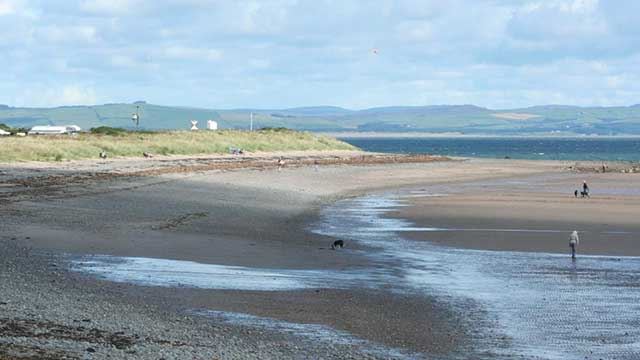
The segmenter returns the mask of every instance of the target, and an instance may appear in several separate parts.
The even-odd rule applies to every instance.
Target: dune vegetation
[[[7,136],[0,138],[0,162],[47,161],[59,161],[98,158],[100,152],[106,152],[109,157],[140,157],[144,152],[156,155],[183,155],[228,154],[231,148],[241,149],[246,152],[298,151],[319,150],[355,150],[354,146],[330,137],[283,129],[265,129],[251,132],[235,130],[205,131],[130,132],[117,130],[108,132],[103,129],[94,133],[82,133],[74,135],[46,135],[21,137]]]

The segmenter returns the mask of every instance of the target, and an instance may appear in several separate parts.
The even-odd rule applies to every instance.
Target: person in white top
[[[570,234],[570,238],[569,245],[571,249],[572,260],[576,258],[576,248],[579,243],[579,239],[578,232],[576,231],[574,231]]]

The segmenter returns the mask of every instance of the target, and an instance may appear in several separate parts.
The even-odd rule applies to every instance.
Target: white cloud
[[[20,89],[19,95],[15,99],[16,106],[25,106],[46,107],[70,105],[93,105],[97,103],[98,99],[95,89],[89,86],[75,85],[67,85],[60,87],[53,87],[42,84],[35,84],[33,87]]]
[[[218,50],[214,49],[196,48],[185,46],[170,46],[161,50],[161,56],[171,59],[185,60],[216,61],[222,59],[222,52]]]
[[[424,21],[408,21],[402,22],[397,25],[396,30],[401,41],[410,41],[425,42],[433,39],[434,34],[433,31],[433,26],[429,22],[422,20]]]
[[[270,67],[271,66],[271,62],[269,60],[265,59],[250,59],[248,63],[251,67],[258,69],[266,69]]]
[[[36,12],[31,8],[28,0],[0,0],[0,16],[8,16],[29,18],[33,19],[37,18]],[[4,32],[8,29],[3,29]]]
[[[94,43],[97,39],[97,32],[96,27],[84,25],[75,26],[59,25],[50,25],[38,29],[36,33],[48,43],[59,43],[76,42],[78,41],[88,43]]]
[[[96,104],[97,97],[94,89],[89,87],[83,87],[75,85],[65,86],[62,90],[60,94],[54,97],[54,102],[66,105],[91,105]]]
[[[119,67],[123,67],[127,68],[134,67],[138,65],[137,63],[132,57],[124,55],[117,54],[112,56],[111,57],[111,64],[114,66]]]
[[[364,107],[389,104],[473,103],[486,106],[512,107],[553,102],[615,104],[637,102],[640,81],[636,66],[640,59],[640,1],[555,0],[394,0],[349,1],[327,0],[161,0],[153,1],[131,0],[0,0],[0,14],[3,25],[0,41],[0,98],[13,98],[22,105],[54,105],[141,98],[174,104],[223,107],[259,106],[272,107],[330,103],[351,107]],[[42,85],[44,71],[50,84],[71,84],[63,87]],[[179,91],[168,85],[178,82],[190,85]],[[100,83],[100,98],[90,85]],[[211,78],[216,80],[216,90],[211,90]]]
[[[14,4],[11,2],[7,0],[2,0],[4,1],[0,1],[0,16],[9,15],[14,13],[15,11]]]
[[[80,3],[80,8],[85,11],[90,13],[102,15],[113,15],[134,14],[140,5],[140,0],[85,0]]]
[[[609,30],[605,18],[598,11],[598,0],[572,0],[570,1],[546,1],[526,4],[515,11],[510,24],[510,29],[513,35],[527,39],[534,39],[551,42],[561,42],[569,39],[583,41],[593,37],[607,35]]]

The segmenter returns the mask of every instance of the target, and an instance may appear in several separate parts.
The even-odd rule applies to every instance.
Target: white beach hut
[[[8,132],[2,129],[0,129],[0,136],[5,136],[10,135],[10,132]]]
[[[210,130],[217,130],[218,128],[218,123],[216,121],[212,120],[208,120],[207,123],[207,129]]]

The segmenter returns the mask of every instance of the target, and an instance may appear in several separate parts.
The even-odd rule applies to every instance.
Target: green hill
[[[456,132],[470,134],[518,135],[527,134],[551,134],[564,135],[587,134],[612,135],[640,134],[640,105],[624,107],[582,107],[559,105],[538,106],[519,109],[495,110],[469,105],[405,106],[381,107],[362,110],[351,110],[330,106],[307,107],[286,109],[234,109],[220,110],[154,105],[140,102],[132,104],[109,104],[93,106],[71,106],[52,108],[17,108],[0,105],[0,122],[15,127],[25,127],[48,124],[76,124],[85,129],[101,126],[132,128],[131,116],[139,104],[141,117],[140,127],[144,129],[189,129],[189,120],[199,120],[202,128],[208,119],[216,120],[221,128],[244,129],[249,127],[250,114],[254,113],[254,127],[285,127],[299,130],[322,131],[432,132]]]

